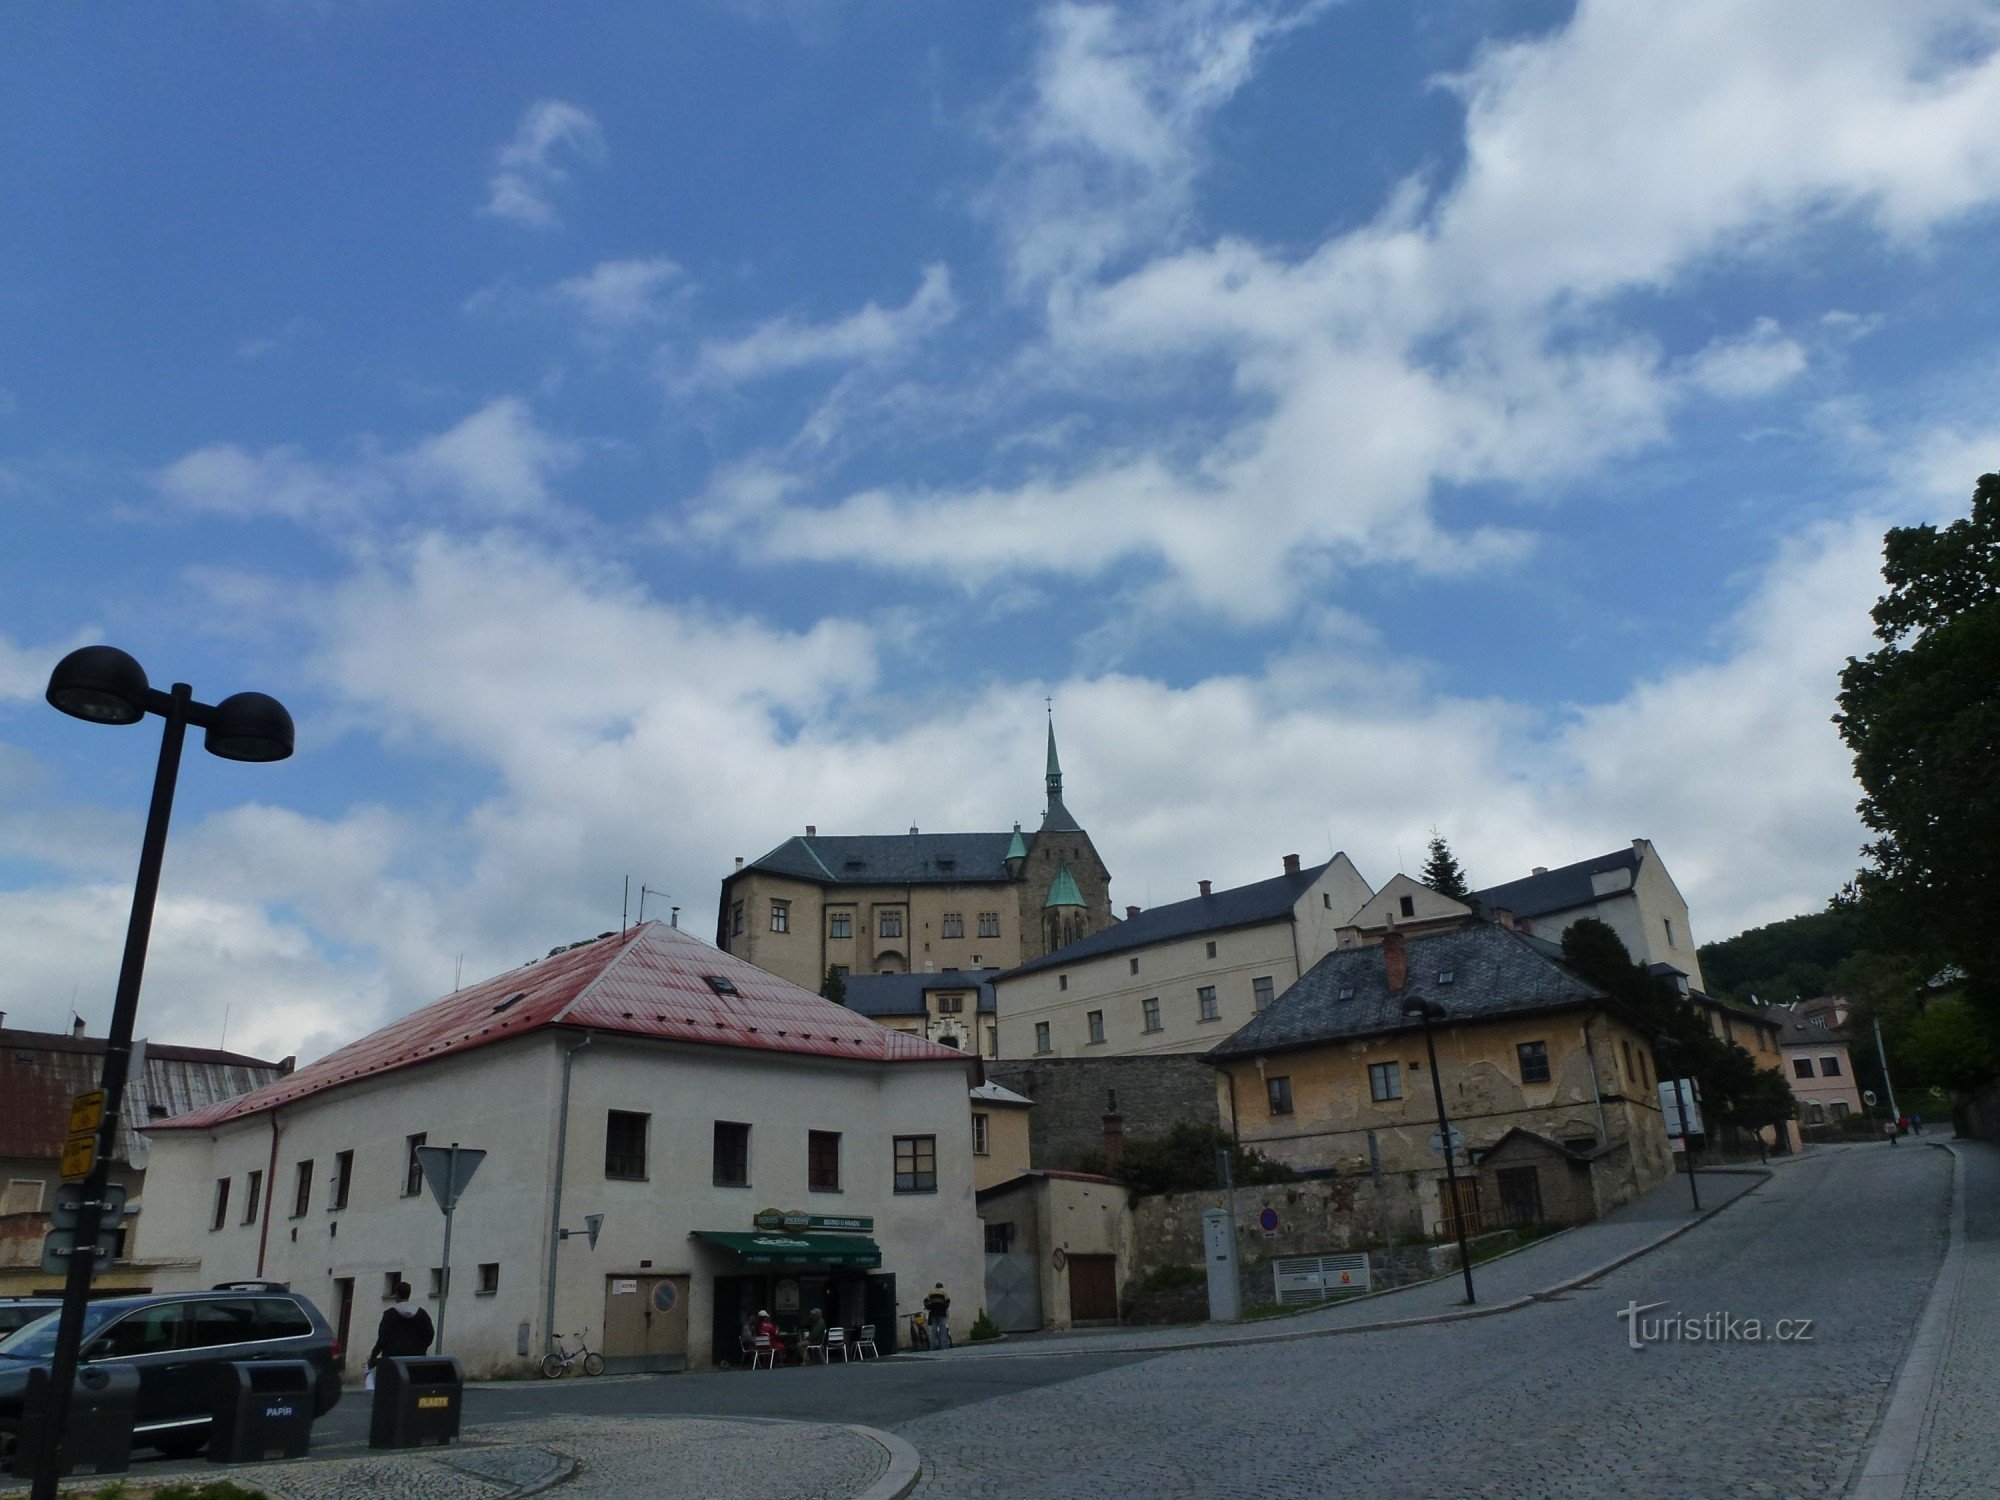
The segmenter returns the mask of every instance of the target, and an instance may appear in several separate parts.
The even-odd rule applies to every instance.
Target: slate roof
[[[1641,856],[1637,850],[1630,847],[1475,892],[1473,899],[1487,913],[1503,908],[1521,917],[1533,917],[1586,905],[1608,898],[1593,891],[1592,876],[1620,870],[1632,871],[1635,879]]]
[[[71,1098],[99,1087],[105,1043],[104,1037],[0,1028],[0,1157],[59,1158],[66,1135]],[[249,1092],[278,1077],[283,1064],[223,1050],[149,1043],[143,1066],[128,1083],[117,1158],[130,1163],[142,1129],[157,1116],[162,1118]]]
[[[696,1044],[888,1063],[938,1061],[968,1064],[967,1054],[882,1026],[656,920],[575,948],[448,995],[253,1093],[151,1125],[152,1129],[205,1128],[288,1105],[325,1090],[553,1027]],[[734,993],[718,992],[707,976],[725,979]]]
[[[1845,1044],[1851,1039],[1845,1030],[1829,1026],[1824,1028],[1813,1026],[1799,1011],[1779,1006],[1771,1009],[1770,1016],[1779,1023],[1778,1040],[1781,1046],[1815,1046],[1828,1043]]]
[[[986,968],[975,970],[950,970],[901,974],[846,975],[846,1008],[867,1017],[918,1016],[927,1013],[926,993],[977,989],[976,1012],[991,1015],[994,1011],[994,994],[990,978],[998,969]]]
[[[821,884],[887,885],[1004,882],[1010,880],[1005,863],[1009,846],[1018,833],[1010,832],[820,836],[796,836],[743,867],[786,875]]]
[[[1205,896],[1153,907],[1047,955],[1021,965],[1001,977],[1006,978],[1045,970],[1170,940],[1285,918],[1299,899],[1327,866],[1323,864]]]
[[[1532,940],[1495,924],[1478,923],[1406,938],[1408,977],[1403,992],[1389,991],[1382,947],[1378,945],[1330,952],[1248,1024],[1206,1054],[1212,1061],[1420,1028],[1403,1015],[1402,1007],[1416,997],[1444,1006],[1451,1021],[1473,1021],[1608,1002],[1603,993],[1545,954]]]

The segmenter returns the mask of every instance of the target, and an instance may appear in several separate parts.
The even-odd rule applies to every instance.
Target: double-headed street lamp
[[[72,717],[109,725],[135,725],[149,713],[160,715],[165,723],[100,1081],[104,1099],[93,1164],[83,1186],[68,1265],[46,1409],[34,1464],[32,1500],[56,1500],[60,1444],[69,1411],[110,1166],[118,1141],[140,988],[178,769],[187,725],[205,729],[205,749],[221,758],[249,762],[282,761],[294,752],[294,727],[290,715],[274,698],[255,692],[236,693],[211,706],[195,701],[189,685],[177,682],[166,693],[151,687],[140,663],[118,648],[98,645],[71,652],[53,670],[46,693],[48,703]]]
[[[1444,1157],[1452,1213],[1468,1304],[1475,1303],[1466,1232],[1464,1205],[1458,1191],[1458,1180],[1455,1168],[1452,1129],[1447,1117],[1434,1042],[1433,1021],[1446,1019],[1447,1013],[1442,1005],[1413,996],[1403,1007],[1403,1016],[1421,1021],[1423,1030],[1437,1111],[1439,1142]]]

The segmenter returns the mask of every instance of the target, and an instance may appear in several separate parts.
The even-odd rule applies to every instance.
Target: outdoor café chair
[[[850,1354],[846,1331],[844,1327],[833,1326],[828,1328],[826,1338],[826,1346],[822,1357],[830,1364],[833,1352],[837,1349],[845,1363],[849,1360]]]
[[[859,1331],[859,1336],[855,1346],[857,1357],[863,1359],[880,1357],[875,1337],[875,1325],[862,1325]]]
[[[756,1369],[760,1360],[764,1361],[766,1368],[775,1368],[777,1353],[774,1341],[769,1335],[755,1335],[752,1340],[751,1369]]]

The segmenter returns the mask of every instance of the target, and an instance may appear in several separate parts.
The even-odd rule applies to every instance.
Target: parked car
[[[140,1371],[134,1443],[177,1456],[196,1453],[206,1444],[214,1409],[228,1387],[229,1365],[243,1361],[304,1359],[314,1367],[314,1417],[323,1416],[339,1401],[338,1341],[327,1321],[307,1298],[297,1293],[215,1291],[106,1298],[90,1302],[85,1311],[83,1361],[124,1363]],[[48,1313],[0,1341],[0,1451],[11,1451],[19,1428],[29,1369],[52,1364],[59,1317]]]
[[[0,1340],[50,1312],[59,1310],[61,1300],[52,1298],[19,1297],[0,1299]]]

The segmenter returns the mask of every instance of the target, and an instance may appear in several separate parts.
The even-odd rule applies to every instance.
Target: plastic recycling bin
[[[272,1457],[297,1458],[308,1454],[314,1413],[315,1368],[306,1360],[238,1361],[223,1367],[209,1444],[210,1460],[223,1463],[256,1462]]]
[[[129,1470],[140,1374],[130,1366],[105,1363],[79,1366],[57,1462],[57,1473],[120,1473]],[[28,1370],[18,1441],[10,1461],[16,1474],[32,1474],[37,1451],[45,1436],[53,1382],[46,1368]]]
[[[447,1356],[412,1356],[381,1359],[375,1367],[376,1386],[368,1439],[371,1448],[403,1448],[453,1442],[459,1435],[464,1380],[457,1360]]]

